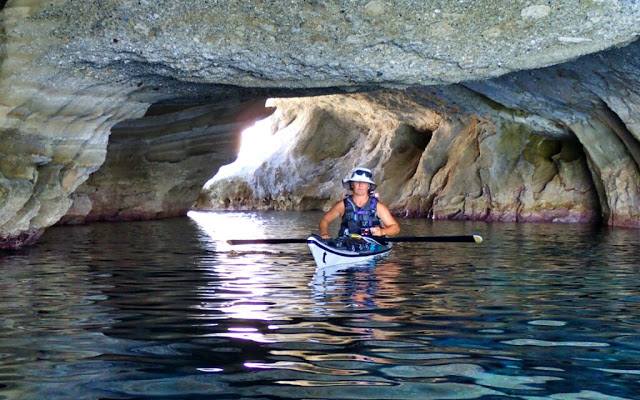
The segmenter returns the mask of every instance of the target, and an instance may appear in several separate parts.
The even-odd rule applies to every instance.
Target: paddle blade
[[[227,243],[231,245],[236,245],[259,244],[286,244],[303,243],[307,243],[307,239],[297,238],[279,238],[275,239],[235,239],[227,240]]]

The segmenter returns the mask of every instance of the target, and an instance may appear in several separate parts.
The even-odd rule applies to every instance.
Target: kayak
[[[392,247],[391,243],[385,243],[370,237],[355,235],[333,239],[324,240],[319,236],[314,234],[307,238],[307,243],[315,261],[317,266],[321,267],[368,262],[385,256],[391,251]]]

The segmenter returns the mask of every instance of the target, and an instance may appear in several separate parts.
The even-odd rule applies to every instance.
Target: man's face
[[[351,182],[351,186],[354,193],[354,194],[358,195],[362,195],[367,194],[369,190],[370,184],[365,182]]]

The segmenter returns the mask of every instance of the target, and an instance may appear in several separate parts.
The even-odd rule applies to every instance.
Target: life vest
[[[368,201],[364,206],[360,208],[354,203],[351,195],[347,195],[343,200],[345,209],[338,236],[346,236],[350,234],[355,234],[368,235],[368,228],[375,227],[382,225],[376,211],[378,200],[375,196],[370,196]]]

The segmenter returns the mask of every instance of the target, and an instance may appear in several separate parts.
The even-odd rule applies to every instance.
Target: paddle
[[[372,237],[381,242],[453,242],[482,243],[483,239],[480,235],[459,235],[457,236],[417,236],[395,237]],[[247,239],[227,240],[227,243],[231,245],[259,244],[282,244],[303,243],[307,243],[307,239],[297,238],[281,238],[279,239]]]
[[[483,238],[479,235],[458,235],[456,236],[422,236],[390,237],[372,237],[375,239],[382,242],[414,242],[412,243],[421,242],[464,242],[475,243],[479,244],[483,242]]]
[[[307,239],[297,238],[282,238],[280,239],[238,239],[236,240],[232,239],[227,241],[228,244],[233,245],[256,244],[279,244],[302,243],[307,243]]]

